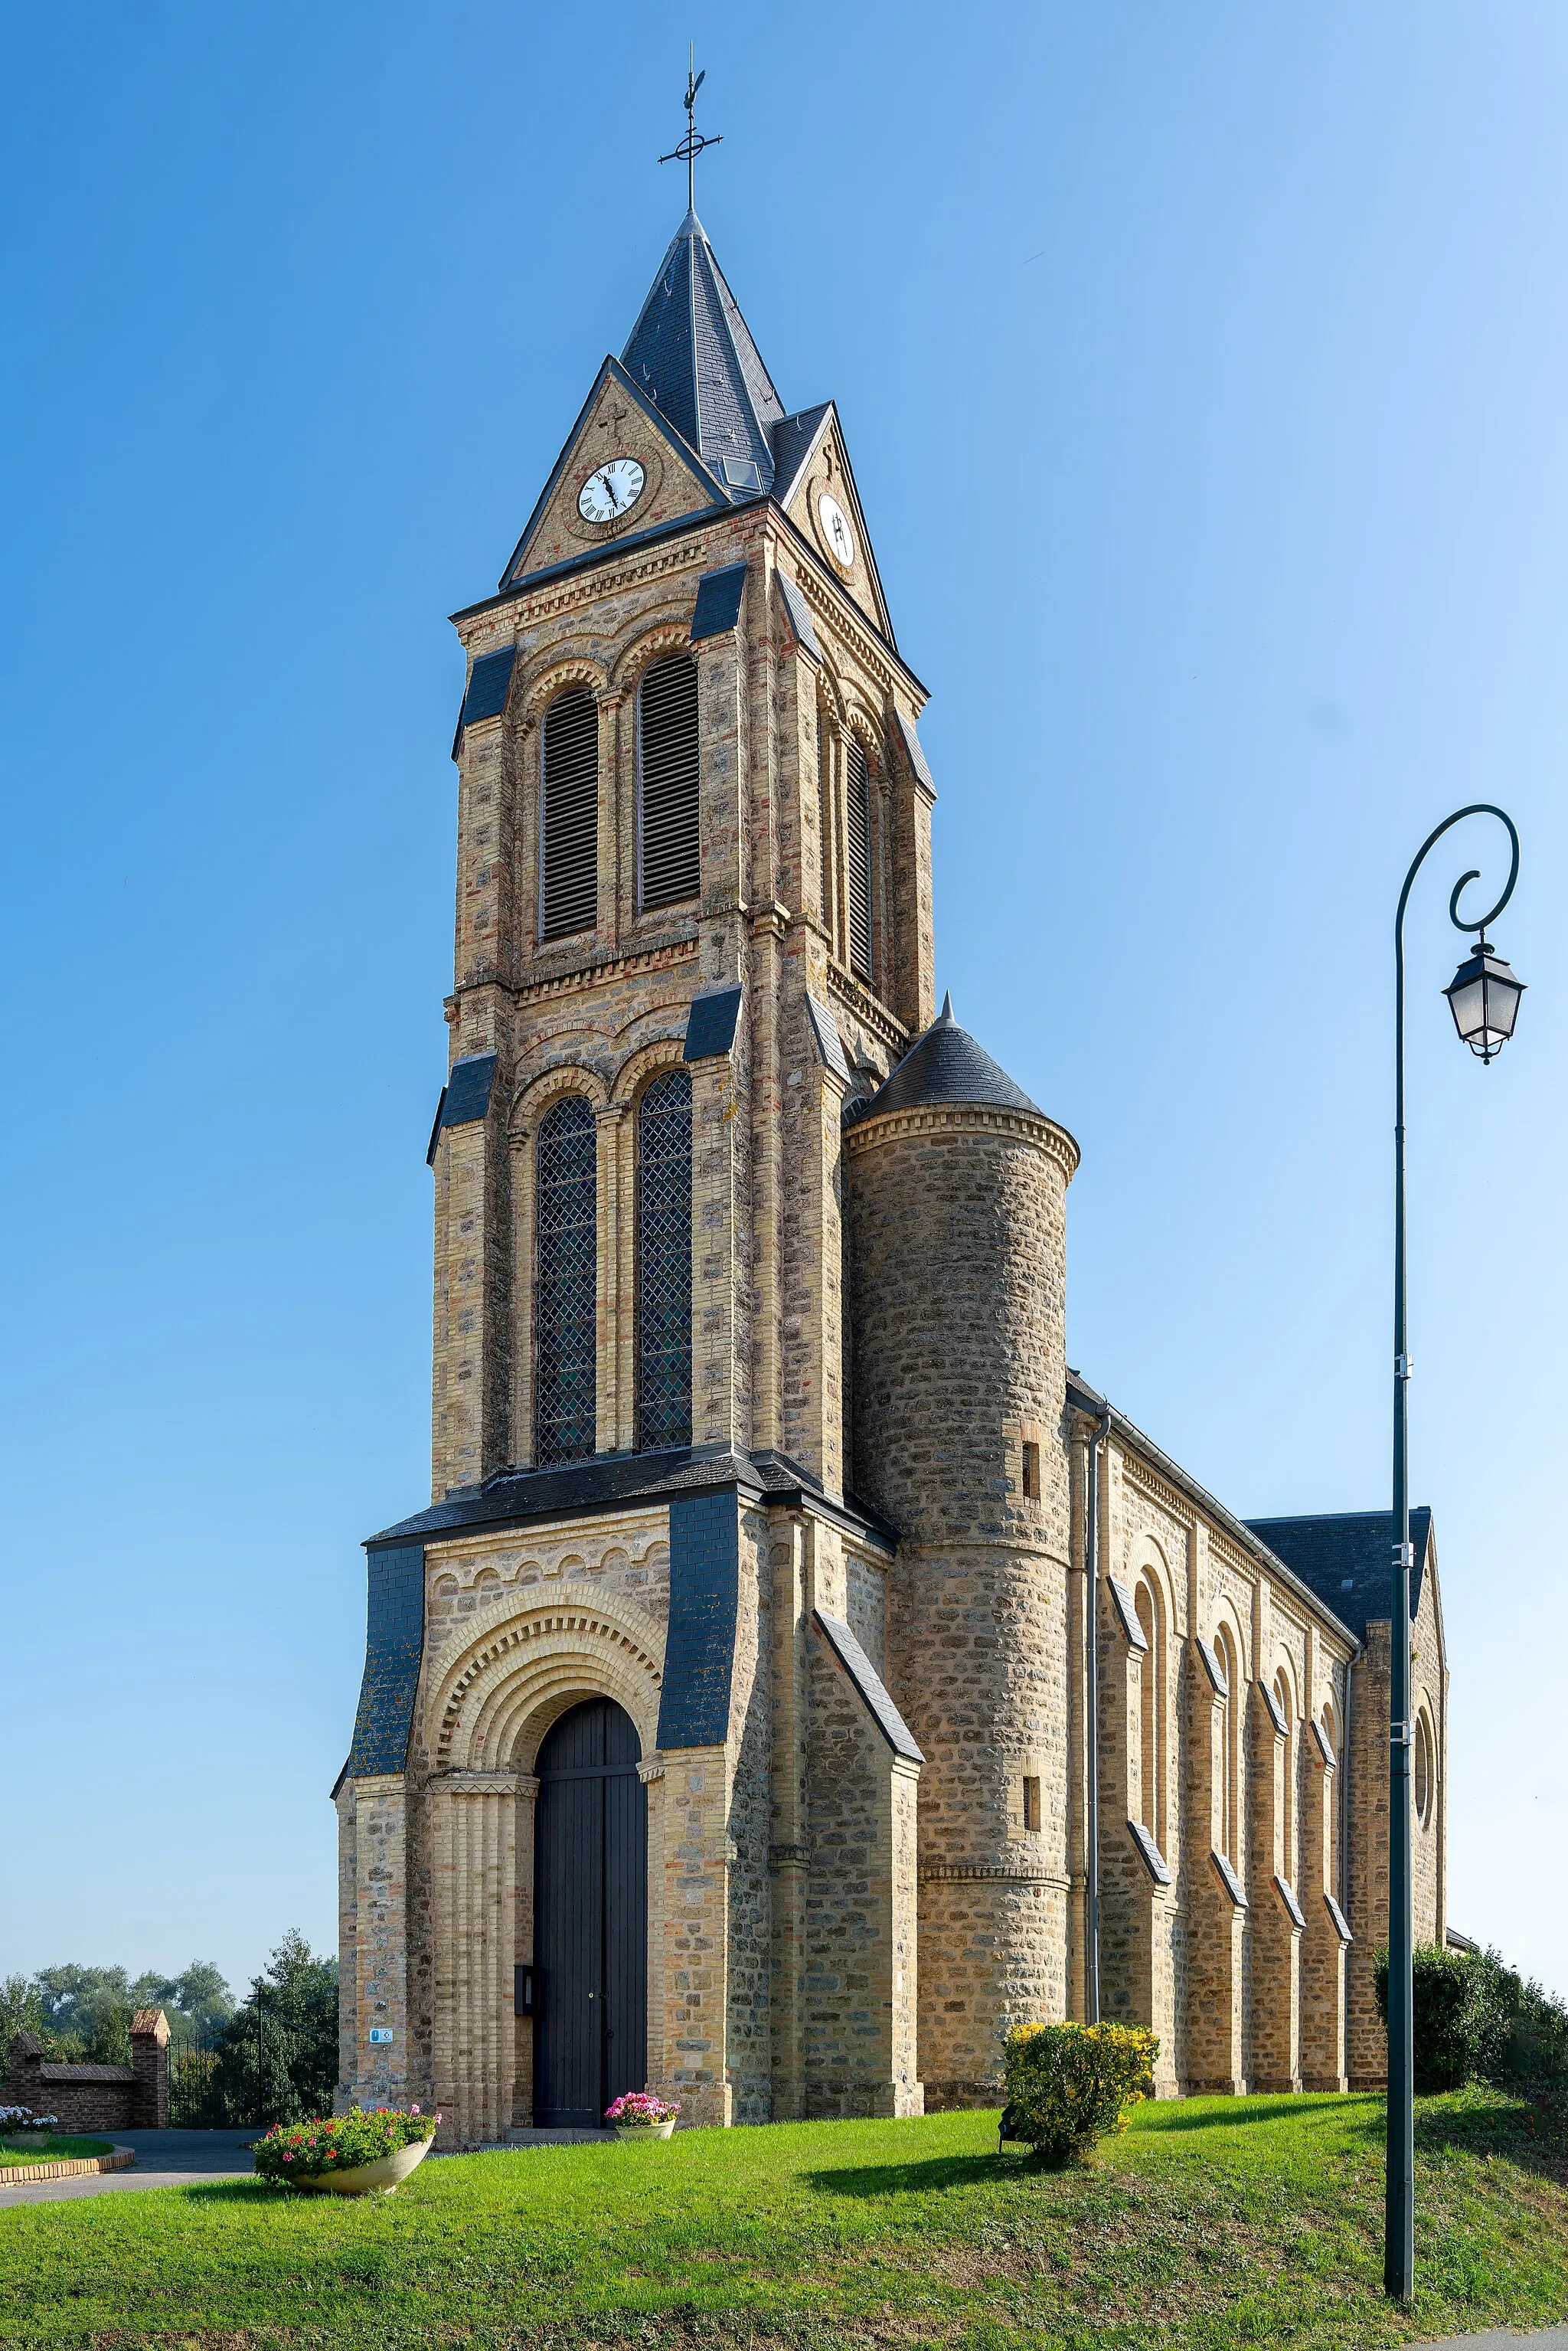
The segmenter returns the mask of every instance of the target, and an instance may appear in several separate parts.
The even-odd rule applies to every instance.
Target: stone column
[[[664,1948],[659,1975],[662,1981],[664,2070],[658,2093],[681,2101],[683,2125],[729,2125],[733,2096],[727,2072],[728,1879],[732,1849],[727,1829],[729,1788],[727,1749],[716,1747],[672,1750],[664,1754],[662,1864]]]
[[[665,2040],[666,2020],[665,1981],[666,1942],[664,1911],[665,1886],[665,1767],[664,1758],[656,1753],[638,1765],[639,1777],[647,1792],[647,1890],[646,2080],[650,2086],[667,2079]]]
[[[1253,2089],[1264,2092],[1296,2092],[1301,2088],[1300,2026],[1300,1970],[1302,1915],[1288,1878],[1284,1832],[1290,1801],[1291,1739],[1282,1719],[1276,1715],[1263,1684],[1254,1683],[1253,1711],[1255,1769],[1253,1826],[1251,2059]]]
[[[355,1957],[356,2025],[353,2068],[342,2104],[406,2105],[417,2079],[411,2045],[408,1988],[408,1898],[409,1797],[403,1773],[388,1773],[354,1780]]]
[[[1228,1691],[1221,1670],[1195,1641],[1190,1677],[1191,1699],[1188,1726],[1191,1795],[1190,1818],[1195,1846],[1188,1877],[1191,1915],[1187,1979],[1187,2088],[1224,2095],[1247,2095],[1243,2066],[1243,1938],[1248,1905],[1240,1882],[1223,1848],[1226,1704]]]
[[[514,1835],[515,1938],[513,1966],[531,1964],[535,1958],[535,1835],[538,1779],[531,1773],[517,1773],[514,1780],[517,1794]],[[513,1991],[514,2083],[511,2114],[513,2127],[528,2127],[534,2124],[534,2020],[516,2017],[515,1975]]]
[[[431,1838],[435,1921],[434,2044],[435,2091],[453,2144],[470,2147],[497,2141],[511,2124],[516,2071],[514,2000],[517,1861],[516,1849],[517,1773],[458,1771],[432,1784]]]
[[[597,902],[595,936],[601,948],[613,951],[619,928],[622,894],[620,865],[619,812],[621,804],[619,747],[624,695],[615,688],[603,688],[595,694],[598,719]],[[626,881],[632,905],[635,902],[636,879],[635,865]]]
[[[163,2129],[169,2126],[169,2079],[168,2045],[171,2032],[162,2010],[141,2009],[134,2012],[130,2029],[135,2085],[131,2108],[131,2126],[142,2129]]]
[[[1349,1938],[1333,1896],[1332,1866],[1338,1792],[1338,1762],[1319,1723],[1307,1726],[1304,1740],[1307,1771],[1300,1899],[1306,1923],[1301,1938],[1301,2074],[1307,2090],[1344,2092],[1349,2086],[1345,2053],[1345,1954]]]
[[[798,1517],[790,1520],[772,1549],[772,1753],[770,1820],[772,2107],[774,2120],[800,2120],[805,2115],[804,2047],[805,1934],[810,1848],[806,1813],[806,1747],[809,1719],[805,1649],[809,1577],[808,1545],[818,1527]]]

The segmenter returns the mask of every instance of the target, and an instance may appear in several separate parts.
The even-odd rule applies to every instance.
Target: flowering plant
[[[52,2132],[59,2121],[57,2116],[39,2114],[24,2105],[0,2105],[0,2135],[31,2132]]]
[[[344,2116],[317,2118],[299,2124],[277,2126],[256,2144],[255,2167],[257,2175],[281,2182],[352,2169],[373,2163],[406,2146],[434,2137],[441,2115],[425,2116],[415,2104],[408,2111],[382,2106],[368,2113],[355,2106]]]
[[[605,2120],[613,2125],[653,2126],[674,2119],[680,2113],[680,2103],[664,2101],[645,2092],[629,2092],[621,2094],[606,2111]]]

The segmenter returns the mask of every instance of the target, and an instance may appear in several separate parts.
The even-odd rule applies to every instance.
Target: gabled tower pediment
[[[776,462],[773,494],[788,517],[891,644],[895,642],[835,403],[831,401],[778,422],[771,435]]]
[[[607,356],[502,578],[503,589],[531,574],[579,559],[594,549],[728,504],[724,486],[633,382],[620,361]],[[585,487],[604,467],[629,460],[643,476],[635,496],[624,512],[603,520],[581,508]],[[621,497],[637,477],[621,471],[613,486]],[[600,513],[607,501],[592,501]]]

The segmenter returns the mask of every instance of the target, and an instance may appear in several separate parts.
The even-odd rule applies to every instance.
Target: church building
[[[1389,1513],[1240,1521],[1065,1362],[1066,1208],[1079,1144],[990,1059],[936,994],[930,869],[935,784],[918,729],[926,690],[899,648],[835,404],[786,410],[694,211],[686,214],[618,359],[605,359],[495,592],[454,616],[468,664],[458,725],[456,946],[448,1072],[429,1145],[435,1199],[432,1503],[371,1539],[364,1685],[336,1802],[340,1831],[341,2104],[436,2103],[459,2146],[530,2127],[590,2126],[629,2087],[679,2099],[684,2126],[885,2115],[998,2100],[1002,2032],[1016,2022],[1101,2016],[1155,2029],[1160,2092],[1333,2089],[1384,2078],[1372,1954],[1386,1931]],[[1448,1676],[1431,1516],[1415,1518],[1415,1882],[1417,1938],[1444,1937]]]

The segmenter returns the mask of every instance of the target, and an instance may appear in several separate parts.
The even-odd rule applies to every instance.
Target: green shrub
[[[1521,2080],[1560,2080],[1568,2074],[1568,2008],[1508,1967],[1494,1949],[1479,1952],[1417,1945],[1413,1955],[1415,2087],[1421,2093],[1451,2089],[1477,2077],[1503,2087]],[[1375,1980],[1378,2011],[1386,2028],[1388,1955],[1385,1946],[1376,1953]]]
[[[416,2105],[408,2111],[382,2107],[368,2113],[355,2106],[347,2115],[274,2126],[255,2147],[255,2168],[258,2175],[283,2183],[371,2164],[412,2143],[433,2137],[441,2116],[422,2115]]]
[[[1423,2094],[1459,2088],[1479,2070],[1480,2023],[1473,1955],[1430,1944],[1416,1946],[1413,1955],[1413,2023],[1415,2088]],[[1375,1987],[1379,2016],[1387,2026],[1388,1949],[1382,1945],[1375,1957]]]
[[[1098,2140],[1124,2129],[1127,2109],[1152,2092],[1152,2069],[1160,2046],[1156,2036],[1146,2029],[1103,2023],[1094,2026],[1065,2023],[1020,2026],[1009,2032],[1005,2043],[1003,2137],[1030,2143],[1039,2154],[1056,2163],[1087,2160]]]

